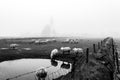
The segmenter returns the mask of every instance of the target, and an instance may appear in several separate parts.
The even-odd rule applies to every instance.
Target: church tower
[[[53,17],[51,17],[50,20],[50,24],[46,25],[43,30],[41,34],[42,37],[56,37],[56,33],[54,29],[53,21]]]

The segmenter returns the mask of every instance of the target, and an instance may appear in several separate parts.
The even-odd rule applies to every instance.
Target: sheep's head
[[[53,53],[55,53],[53,54],[58,53],[58,49],[54,49],[50,52]]]
[[[52,60],[57,53],[58,53],[58,49],[54,49],[51,51],[51,55],[50,56]]]

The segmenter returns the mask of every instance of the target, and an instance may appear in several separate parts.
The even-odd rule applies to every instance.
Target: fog
[[[120,30],[119,26],[120,26],[120,1],[118,0],[0,0],[0,37],[36,37],[51,36],[49,37],[56,36],[56,37],[63,36],[70,36],[89,37],[104,37],[111,36],[117,38],[119,38],[120,33],[119,29]]]

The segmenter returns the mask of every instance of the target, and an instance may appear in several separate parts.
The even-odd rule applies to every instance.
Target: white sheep
[[[75,43],[79,43],[78,40],[75,40]]]
[[[76,40],[72,39],[71,38],[70,43],[77,44],[79,42]]]
[[[73,52],[77,54],[79,53],[83,53],[83,49],[81,48],[73,48]]]
[[[40,44],[40,40],[36,40],[35,43],[36,44]]]
[[[43,41],[37,40],[36,39],[35,44],[45,44],[49,42],[47,41]]]
[[[70,39],[66,39],[66,40],[61,43],[69,43],[70,41]]]
[[[44,40],[48,43],[53,42],[49,39]]]
[[[58,52],[58,49],[53,49],[51,52],[51,56],[50,54],[51,59],[54,59],[54,57],[57,53],[58,55],[59,50]]]
[[[68,42],[72,43],[76,42],[72,39]]]
[[[70,53],[71,48],[69,47],[61,47],[60,49],[63,53],[64,55],[65,52]]]
[[[10,44],[10,49],[17,49],[19,45],[17,44]]]

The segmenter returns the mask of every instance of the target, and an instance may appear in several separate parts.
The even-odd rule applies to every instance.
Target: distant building
[[[55,37],[56,35],[56,31],[54,30],[53,23],[53,18],[51,18],[50,23],[51,24],[46,25],[41,33],[41,37]]]

